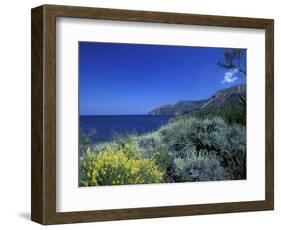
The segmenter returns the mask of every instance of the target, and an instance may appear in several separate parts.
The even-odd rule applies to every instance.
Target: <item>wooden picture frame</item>
[[[68,6],[45,5],[32,9],[32,132],[32,160],[31,219],[36,222],[43,224],[58,224],[82,222],[102,221],[164,217],[209,214],[239,212],[266,210],[274,210],[274,77],[273,73],[274,67],[274,21],[270,19],[247,18],[203,15],[138,11]],[[56,212],[56,21],[56,17],[63,17],[141,22],[157,23],[212,26],[223,27],[252,28],[265,30],[266,42],[265,60],[266,72],[266,129],[265,174],[265,200],[257,201],[222,203],[141,208],[118,209],[94,211]]]

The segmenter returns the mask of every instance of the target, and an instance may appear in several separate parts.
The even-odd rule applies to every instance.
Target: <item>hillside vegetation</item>
[[[237,85],[232,87],[218,91],[211,96],[211,97],[207,99],[194,101],[186,100],[180,101],[173,105],[165,105],[155,109],[149,112],[150,115],[170,115],[191,114],[202,114],[206,113],[207,114],[211,113],[219,115],[219,113],[229,107],[234,107],[239,110],[244,109],[244,104],[240,102],[246,100],[246,85]]]
[[[80,158],[80,186],[101,185],[134,184],[153,183],[165,183],[201,181],[235,180],[246,178],[246,131],[245,127],[237,123],[229,124],[221,117],[213,116],[202,118],[186,115],[182,115],[175,118],[173,121],[154,132],[139,136],[135,135],[131,135],[121,136],[111,143],[104,143],[90,147],[90,144],[86,151]]]

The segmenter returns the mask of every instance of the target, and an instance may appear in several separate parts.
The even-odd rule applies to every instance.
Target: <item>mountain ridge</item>
[[[242,106],[241,100],[245,102],[246,96],[246,84],[240,84],[228,88],[216,91],[212,96],[206,99],[200,100],[182,100],[174,104],[170,104],[161,106],[152,110],[147,114],[152,115],[174,115],[190,113],[199,112],[197,111],[204,112],[208,112],[217,110],[222,108],[228,105]]]

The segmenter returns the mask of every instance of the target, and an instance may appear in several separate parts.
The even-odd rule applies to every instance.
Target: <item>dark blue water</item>
[[[116,136],[116,132],[120,135],[133,134],[138,134],[138,135],[153,131],[168,123],[173,116],[161,115],[115,115],[113,116],[80,116],[80,130],[86,133],[90,132],[93,129],[95,129],[96,133],[91,139],[93,143],[97,143],[101,142],[112,141]]]

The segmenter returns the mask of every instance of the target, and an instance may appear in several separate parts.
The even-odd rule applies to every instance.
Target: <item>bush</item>
[[[137,184],[159,183],[163,182],[163,172],[160,171],[155,163],[155,161],[151,159],[143,159],[136,144],[125,144],[124,146],[115,144],[111,144],[106,147],[104,151],[98,153],[92,152],[88,148],[85,158],[80,158],[80,186],[107,185]]]
[[[236,123],[241,125],[246,126],[246,106],[236,106],[228,105],[230,106],[226,106],[219,111],[218,113],[228,124],[232,124]]]
[[[182,117],[175,122],[170,124],[166,129],[161,131],[163,137],[163,141],[167,144],[171,151],[178,153],[178,157],[184,157],[189,155],[189,151],[193,152],[193,148],[196,148],[196,151],[202,150],[206,150],[209,152],[220,150],[222,146],[226,145],[225,131],[228,127],[222,119],[217,117],[212,118],[200,119],[192,117]]]
[[[231,124],[227,122],[223,118],[216,116],[209,116],[200,118],[192,116],[183,115],[177,117],[170,123],[162,127],[157,131],[139,136],[135,134],[119,135],[114,143],[103,143],[89,147],[82,156],[80,162],[80,186],[103,185],[126,184],[141,184],[167,182],[208,181],[236,179],[246,179],[246,130],[245,126],[235,123]]]
[[[117,131],[113,131],[114,141],[116,143],[119,145],[124,146],[125,144],[129,144],[135,141],[135,139],[137,135],[136,131],[133,131],[125,133],[118,133]]]
[[[230,174],[232,179],[246,179],[246,130],[243,126],[236,124],[231,125],[226,123],[222,118],[218,117],[201,118],[183,116],[179,118],[174,122],[167,125],[165,129],[159,130],[162,137],[162,142],[166,144],[168,150],[173,159],[183,159],[187,160],[196,153],[197,155],[203,152],[209,160],[211,159],[213,164],[218,161],[222,167],[224,167]],[[202,171],[207,170],[201,162],[202,167]],[[212,154],[214,158],[210,159]]]
[[[83,132],[85,131],[80,130],[79,135],[79,152],[80,156],[83,156],[86,152],[87,149],[91,147],[92,143],[91,138],[96,135],[96,130],[94,129],[92,129],[87,132]]]
[[[140,150],[143,156],[143,157],[154,160],[156,163],[159,169],[164,172],[164,180],[167,182],[174,182],[173,177],[175,166],[173,159],[169,153],[166,145],[162,142],[162,141],[158,131],[151,133],[139,136],[136,136],[135,140],[138,144]]]
[[[223,154],[222,161],[223,159],[223,165],[229,169],[232,173],[233,175],[233,179],[246,179],[246,130],[245,128],[240,126],[240,125],[235,124],[231,126],[226,135],[227,141],[228,139],[228,144],[224,146],[222,150]]]
[[[231,179],[231,175],[229,173],[221,164],[217,157],[213,155],[209,155],[201,151],[198,153],[194,152],[184,159],[180,158],[175,158],[176,170],[175,176],[177,182],[184,182],[205,181],[210,181],[227,180]]]

